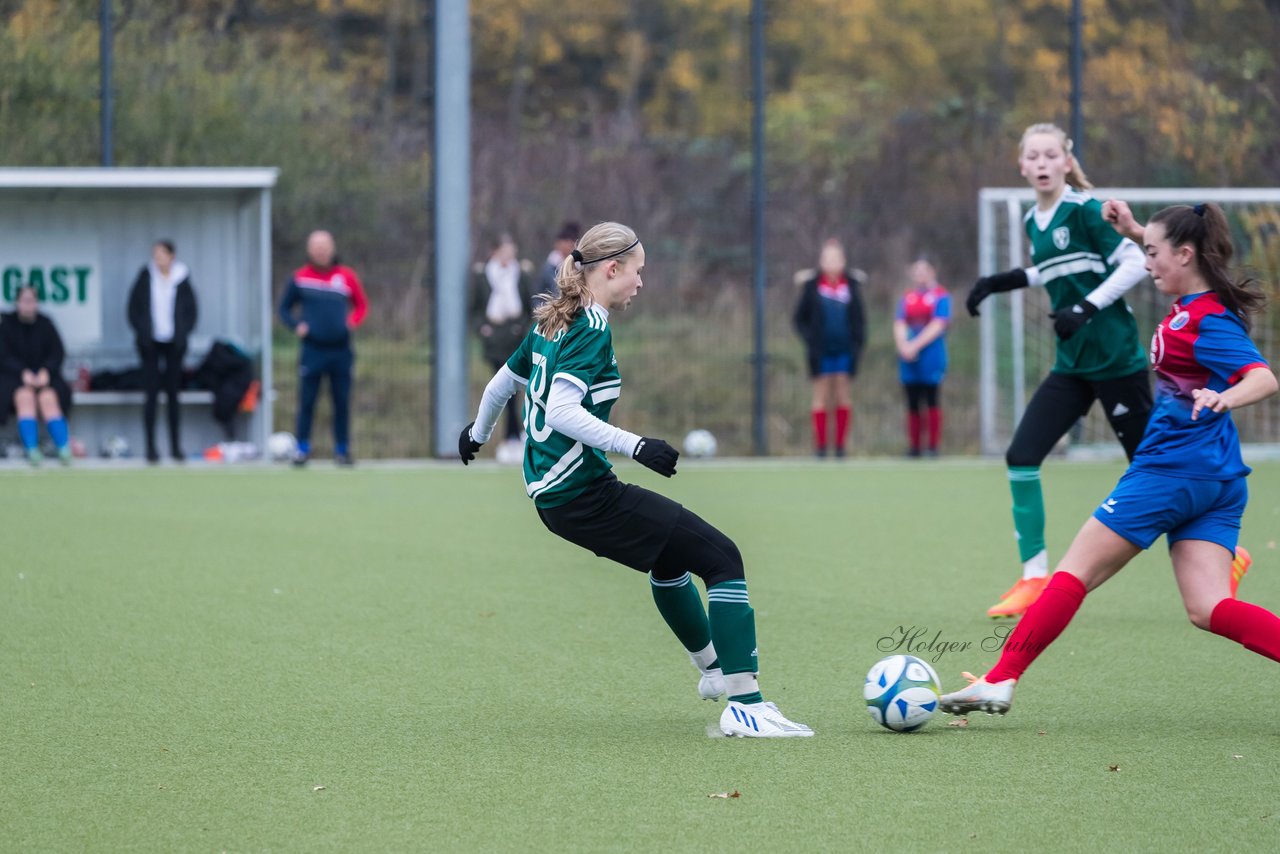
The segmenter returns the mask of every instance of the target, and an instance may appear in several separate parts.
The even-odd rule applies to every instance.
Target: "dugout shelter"
[[[195,368],[218,340],[233,343],[252,358],[261,393],[255,410],[237,416],[236,437],[263,447],[272,430],[271,332],[273,313],[271,281],[271,193],[279,174],[276,168],[0,168],[0,307],[9,312],[19,285],[36,285],[42,310],[56,322],[67,350],[64,373],[74,388],[81,373],[125,372],[139,364],[126,314],[128,292],[157,239],[173,240],[178,258],[189,266],[199,308],[199,320],[189,344],[184,367]],[[140,390],[92,389],[75,393],[70,430],[95,457],[107,437],[124,436],[137,457],[144,448]],[[225,437],[212,416],[212,392],[185,389],[180,396],[183,407],[183,441],[189,454],[203,449]],[[162,452],[167,450],[163,394],[156,432]]]

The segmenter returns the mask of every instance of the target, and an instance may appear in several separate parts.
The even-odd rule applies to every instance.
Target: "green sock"
[[[655,604],[663,618],[684,647],[691,653],[696,653],[706,648],[711,642],[711,632],[707,615],[697,588],[687,572],[678,579],[659,580],[650,575],[651,590]]]
[[[711,635],[726,682],[730,687],[728,699],[744,703],[757,703],[763,701],[753,676],[758,670],[758,664],[754,612],[750,606],[745,579],[736,579],[711,586],[708,590],[708,607]]]
[[[1045,512],[1040,480],[1040,471],[1038,467],[1009,467],[1008,474],[1013,503],[1012,510],[1020,557],[1024,563],[1045,549]]]

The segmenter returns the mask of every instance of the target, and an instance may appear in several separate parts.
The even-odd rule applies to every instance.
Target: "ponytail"
[[[592,300],[587,284],[584,271],[571,255],[563,260],[556,274],[558,293],[554,298],[548,294],[540,294],[537,298],[543,301],[533,312],[533,317],[537,326],[544,337],[550,338],[563,329],[567,329],[576,315]]]
[[[1073,142],[1061,128],[1051,123],[1036,123],[1025,129],[1019,144],[1019,155],[1023,151],[1027,138],[1036,134],[1048,134],[1057,137],[1061,144],[1065,154],[1070,160],[1070,167],[1066,176],[1066,181],[1069,185],[1078,190],[1084,190],[1093,189],[1094,185],[1091,183],[1073,152]]]
[[[578,314],[594,301],[587,283],[587,270],[594,265],[609,260],[623,262],[633,254],[638,241],[635,232],[627,226],[613,222],[603,222],[589,229],[577,243],[574,250],[561,264],[556,276],[558,296],[541,295],[542,302],[532,314],[542,337],[549,338],[567,328]]]
[[[1251,327],[1251,315],[1260,311],[1264,306],[1265,298],[1254,279],[1247,277],[1232,279],[1230,265],[1234,250],[1229,224],[1221,207],[1214,203],[1193,205],[1177,205],[1164,208],[1152,216],[1150,224],[1160,223],[1164,226],[1166,238],[1173,247],[1191,244],[1195,251],[1198,271],[1222,304],[1242,321],[1247,329]]]

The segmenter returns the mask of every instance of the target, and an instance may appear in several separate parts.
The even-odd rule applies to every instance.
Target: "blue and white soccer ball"
[[[876,663],[867,675],[864,687],[864,696],[869,714],[877,723],[895,732],[912,732],[922,728],[938,710],[941,690],[937,675],[928,663],[914,656],[901,654],[888,657]]]
[[[713,457],[717,450],[717,441],[712,433],[705,429],[696,429],[689,432],[684,439],[683,445],[685,453],[692,457],[703,458]]]

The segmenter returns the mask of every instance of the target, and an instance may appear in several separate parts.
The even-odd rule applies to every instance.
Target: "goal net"
[[[980,321],[979,411],[981,451],[988,455],[1003,454],[1029,398],[1054,363],[1055,339],[1046,289],[1030,288],[984,300]],[[1280,188],[1102,188],[1089,191],[1097,199],[1117,198],[1129,202],[1141,223],[1165,205],[1215,202],[1222,206],[1232,227],[1236,252],[1234,264],[1256,278],[1269,299],[1266,310],[1254,319],[1252,335],[1265,358],[1277,368],[1277,328],[1280,324],[1277,284],[1280,280]],[[1031,188],[983,188],[979,194],[979,271],[982,276],[1030,263],[1022,217],[1035,201]],[[1266,451],[1280,455],[1280,395],[1234,414],[1243,442],[1254,452]],[[1122,457],[1123,453],[1098,406],[1094,406],[1064,441],[1062,449],[1074,456]],[[1159,293],[1148,277],[1125,296],[1136,319],[1144,350],[1157,323],[1167,314],[1171,299]]]

